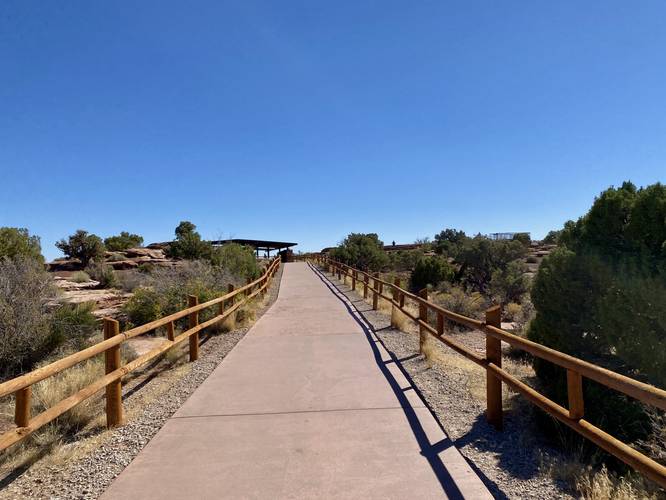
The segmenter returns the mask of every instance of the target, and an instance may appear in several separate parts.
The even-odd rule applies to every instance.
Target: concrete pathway
[[[104,499],[265,498],[491,498],[484,485],[448,439],[406,379],[348,303],[329,288],[324,280],[305,263],[286,264],[277,301],[105,492]]]

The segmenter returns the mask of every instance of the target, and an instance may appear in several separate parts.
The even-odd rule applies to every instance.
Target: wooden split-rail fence
[[[400,281],[396,278],[393,283],[382,280],[378,275],[361,271],[322,255],[312,257],[314,261],[339,279],[350,278],[352,288],[356,289],[358,283],[362,283],[364,299],[372,295],[373,309],[377,310],[379,297],[389,301],[393,309],[401,312],[419,327],[421,349],[427,337],[431,336],[486,369],[486,419],[500,431],[503,419],[502,396],[502,383],[505,383],[544,411],[666,489],[666,467],[612,436],[584,419],[583,378],[589,379],[661,410],[666,410],[666,391],[555,350],[510,333],[501,329],[501,307],[495,306],[486,311],[485,321],[470,318],[445,309],[429,301],[427,288],[415,295],[400,287]],[[502,369],[502,341],[510,345],[563,368],[567,372],[568,408],[563,407]],[[486,356],[481,356],[445,332],[445,320],[486,333]],[[404,306],[407,298],[418,307],[418,315],[414,314]]]
[[[25,374],[0,384],[0,397],[15,394],[15,421],[16,427],[0,435],[0,452],[22,440],[35,431],[94,395],[106,387],[106,419],[108,428],[121,425],[124,421],[121,393],[122,378],[188,339],[189,339],[189,361],[197,361],[199,354],[199,333],[208,327],[225,320],[258,294],[265,295],[280,264],[280,259],[276,256],[259,278],[239,288],[230,285],[226,294],[199,305],[197,296],[188,296],[188,307],[176,313],[120,333],[118,321],[104,318],[104,340],[92,346]],[[31,389],[34,384],[53,376],[79,363],[103,353],[105,357],[105,375],[94,382],[37,415],[31,415]],[[122,366],[120,354],[121,344],[129,339],[154,331],[161,326],[166,328],[167,340],[161,345]],[[218,314],[205,322],[199,323],[199,312],[214,306],[218,307]],[[188,317],[188,329],[179,334],[175,335],[175,321]]]

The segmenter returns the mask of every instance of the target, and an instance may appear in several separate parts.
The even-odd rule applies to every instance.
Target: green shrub
[[[465,235],[464,231],[452,229],[446,229],[435,235],[434,240],[435,252],[448,256],[455,257],[459,252],[464,242],[470,239]]]
[[[108,251],[120,251],[136,247],[140,247],[143,243],[143,237],[136,234],[132,234],[123,230],[119,235],[109,237],[104,240],[104,243]]]
[[[331,258],[364,271],[379,271],[388,264],[389,259],[386,253],[383,249],[383,242],[379,239],[377,234],[373,233],[364,234],[360,233],[350,233],[339,246],[331,250],[330,254]]]
[[[51,318],[51,330],[53,337],[58,345],[67,344],[71,346],[76,350],[83,349],[87,344],[89,337],[95,333],[99,328],[99,321],[93,314],[95,307],[95,302],[86,302],[78,304],[63,304],[54,312]]]
[[[162,304],[163,300],[159,293],[148,288],[137,288],[132,296],[123,307],[123,311],[127,316],[131,324],[136,326],[144,324],[160,318],[163,314],[163,308]]]
[[[102,262],[97,262],[93,261],[86,267],[85,271],[89,274],[92,279],[99,282],[102,288],[111,288],[117,286],[118,280],[112,267]]]
[[[62,251],[67,257],[79,259],[85,267],[92,260],[103,260],[105,249],[103,242],[98,236],[79,229],[74,235],[69,236],[67,240],[62,239],[56,243],[56,247]]]
[[[23,228],[5,227],[0,227],[0,259],[4,257],[10,258],[23,257],[32,258],[40,262],[44,261],[41,251],[40,239],[36,236],[30,236],[28,229]]]
[[[49,275],[44,269],[42,263],[31,257],[17,257],[12,259],[0,258],[0,376],[8,376],[31,368],[33,364],[59,346],[53,336],[50,327],[50,316],[47,303],[55,298],[56,291]]]
[[[532,290],[532,300],[536,309],[536,315],[529,328],[528,335],[530,339],[570,354],[587,359],[633,376],[647,377],[652,383],[664,385],[666,374],[666,255],[664,244],[666,237],[666,187],[659,184],[640,189],[627,182],[620,187],[607,189],[597,198],[588,213],[576,222],[568,221],[560,236],[560,245],[564,246],[545,258],[536,276]],[[591,383],[585,385],[586,419],[625,441],[644,438],[650,430],[649,420],[640,404],[614,391]],[[548,395],[561,404],[566,403],[566,379],[564,371],[536,359],[535,369]]]
[[[559,244],[560,236],[562,232],[562,230],[552,230],[548,232],[543,241],[544,244]]]
[[[517,241],[518,241],[522,244],[527,247],[529,247],[531,243],[531,238],[529,234],[530,233],[516,233],[515,235],[514,233],[512,240]]]
[[[478,292],[469,293],[461,287],[457,286],[447,286],[443,293],[435,296],[434,300],[445,309],[472,318],[481,318],[487,306],[487,302],[483,295]]]
[[[391,270],[401,272],[413,270],[419,259],[423,257],[423,252],[420,250],[408,250],[404,251],[388,252],[389,265]]]
[[[516,260],[510,262],[503,267],[493,271],[490,286],[491,294],[498,299],[501,303],[520,302],[522,297],[528,290],[528,280],[524,273],[526,272],[525,265],[520,261]]]
[[[82,283],[87,282],[91,280],[91,278],[88,273],[87,273],[83,271],[75,271],[71,276],[71,281],[78,283]]]
[[[421,289],[429,285],[436,285],[445,280],[451,280],[453,276],[453,272],[450,266],[446,260],[440,257],[421,257],[417,262],[411,274],[410,281],[411,288],[417,290]]]
[[[217,248],[212,251],[211,262],[214,266],[219,266],[231,274],[244,279],[255,279],[260,276],[261,270],[257,262],[253,248],[235,243],[229,243]]]
[[[523,258],[527,252],[526,247],[518,241],[506,240],[490,240],[480,235],[474,238],[466,240],[462,245],[455,261],[461,265],[456,278],[470,288],[483,293],[487,293],[494,272],[499,269],[504,269],[512,261]]]
[[[211,258],[213,248],[210,243],[202,240],[200,234],[195,231],[196,227],[194,224],[188,221],[182,221],[175,230],[176,239],[170,243],[166,250],[166,254],[170,257],[190,260],[209,259]]]

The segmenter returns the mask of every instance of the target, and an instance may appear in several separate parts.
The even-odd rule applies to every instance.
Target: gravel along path
[[[535,499],[574,498],[564,485],[539,468],[541,464],[555,463],[563,456],[538,438],[538,433],[533,424],[533,407],[519,395],[506,393],[504,431],[498,433],[485,421],[485,371],[436,340],[427,343],[431,351],[428,359],[419,353],[417,329],[407,328],[407,333],[390,326],[390,309],[385,307],[375,312],[367,301],[358,294],[326,272],[325,277],[347,298],[373,327],[377,336],[414,385],[443,428],[464,456],[480,476],[495,498],[504,499]],[[482,350],[485,343],[482,332],[455,333],[459,340],[467,343],[470,347]]]
[[[251,327],[246,326],[227,333],[204,337],[198,361],[168,370],[156,377],[147,377],[138,384],[129,384],[123,388],[123,398],[128,422],[124,426],[62,446],[73,447],[80,450],[61,450],[57,452],[67,458],[61,459],[47,456],[34,464],[21,474],[11,473],[0,479],[0,499],[30,498],[39,499],[97,499],[113,480],[133,459],[162,426],[219,364]],[[282,272],[282,266],[269,290],[266,301],[255,313],[257,320],[277,298]]]

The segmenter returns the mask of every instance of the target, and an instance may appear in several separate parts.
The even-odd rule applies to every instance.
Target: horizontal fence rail
[[[485,321],[470,318],[445,309],[429,301],[426,288],[417,295],[401,288],[398,278],[392,283],[379,278],[378,274],[370,274],[319,254],[313,257],[314,261],[339,279],[350,278],[354,290],[357,282],[363,284],[364,298],[372,293],[373,309],[377,309],[378,298],[382,298],[391,303],[394,311],[398,310],[419,327],[421,348],[429,335],[486,369],[487,397],[486,419],[500,431],[502,427],[502,382],[507,385],[544,411],[666,489],[666,467],[612,436],[584,419],[583,378],[589,379],[661,410],[666,410],[666,391],[523,338],[501,329],[501,308],[496,306],[486,311]],[[563,407],[502,369],[501,341],[565,369],[567,374],[568,408]],[[445,320],[484,332],[486,337],[486,356],[482,357],[454,338],[444,333]],[[406,298],[418,307],[418,315],[414,314],[405,308]],[[436,319],[436,328],[429,321],[431,316]]]
[[[199,332],[227,318],[257,295],[265,295],[280,264],[280,258],[275,257],[260,277],[239,288],[229,285],[228,293],[199,305],[197,296],[188,296],[188,307],[173,314],[120,333],[118,321],[104,318],[104,340],[94,345],[30,372],[0,384],[0,397],[16,394],[15,417],[16,427],[0,435],[0,452],[22,440],[40,428],[94,395],[102,389],[106,389],[106,415],[108,428],[121,425],[124,421],[121,397],[121,385],[122,377],[143,366],[189,338],[189,361],[198,360],[199,346]],[[61,372],[101,353],[105,355],[105,375],[94,382],[37,415],[31,416],[31,389],[34,384]],[[167,329],[167,341],[124,365],[120,364],[120,345],[127,340],[152,331],[163,326]],[[218,314],[203,323],[199,323],[199,311],[218,305]],[[188,329],[176,336],[174,321],[188,317]]]

